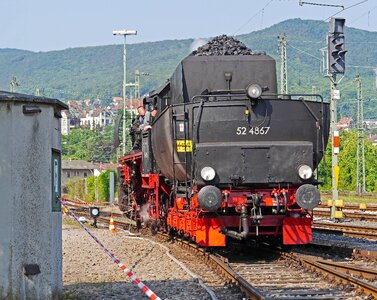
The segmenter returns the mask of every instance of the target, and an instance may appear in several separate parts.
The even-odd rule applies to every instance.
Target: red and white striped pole
[[[340,144],[339,133],[340,132],[336,130],[335,132],[334,130],[333,138],[333,142],[334,154],[339,154]]]

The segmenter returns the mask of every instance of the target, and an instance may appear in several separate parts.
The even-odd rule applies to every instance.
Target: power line
[[[325,41],[319,40],[302,40],[296,39],[298,40],[292,39],[290,39],[290,42],[294,42],[307,43],[325,43]],[[377,40],[376,42],[366,41],[347,41],[347,44],[377,44]]]
[[[322,60],[316,56],[311,54],[308,52],[298,48],[294,46],[287,42],[286,44],[297,51],[298,51],[307,55],[320,61]]]
[[[367,14],[368,14],[369,17],[370,12],[377,8],[377,6],[376,6],[374,7],[361,15],[358,17],[349,22],[348,24],[351,24],[358,20]]]
[[[336,13],[325,19],[322,21],[326,21],[330,19],[330,18],[335,16],[342,12],[351,8],[359,5],[368,1],[369,0],[365,0],[361,1],[353,5],[349,6],[345,8],[344,8]]]
[[[347,67],[354,68],[369,69],[374,69],[377,67],[367,66],[359,66],[351,65],[347,65]]]
[[[298,48],[294,46],[287,42],[286,44],[292,48],[311,57],[316,59],[320,61],[322,60],[314,55],[313,55],[308,52]],[[370,66],[363,66],[351,65],[347,65],[347,67],[354,68],[371,69],[376,69],[376,67]]]
[[[268,5],[274,1],[275,0],[270,0],[263,8],[256,13],[250,18],[239,28],[231,35],[234,35],[238,33],[238,32],[248,24],[258,15],[262,12],[264,12],[264,10]]]

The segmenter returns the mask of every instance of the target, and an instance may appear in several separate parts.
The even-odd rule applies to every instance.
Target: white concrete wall
[[[61,212],[52,212],[52,171],[51,160],[52,148],[61,149],[60,138],[60,120],[54,116],[54,107],[46,104],[32,104],[41,107],[42,112],[28,115],[24,115],[22,111],[22,103],[0,101],[0,263],[0,299],[62,299],[62,253],[61,230]],[[25,276],[23,268],[24,264],[38,264],[42,273],[32,276]]]

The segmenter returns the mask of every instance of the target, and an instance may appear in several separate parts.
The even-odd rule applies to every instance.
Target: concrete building
[[[364,120],[365,128],[369,130],[376,129],[377,127],[377,119],[366,119],[368,120]]]
[[[61,112],[62,117],[61,120],[61,131],[62,135],[68,135],[70,132],[70,121],[69,114],[68,110],[65,110]]]
[[[337,129],[340,130],[344,130],[346,131],[351,129],[353,125],[353,120],[352,118],[344,117],[340,119],[337,124]]]
[[[62,180],[62,186],[66,186],[64,185],[70,180],[74,178],[85,178],[91,176],[98,176],[100,173],[97,166],[93,163],[82,160],[63,160],[62,162],[62,166],[61,170],[62,174],[61,176]]]
[[[97,109],[86,113],[85,117],[80,119],[80,126],[84,127],[86,126],[90,128],[92,130],[96,128],[97,127],[103,127],[109,125],[113,123],[113,114],[105,109]]]
[[[69,108],[59,100],[0,91],[0,194],[0,299],[15,300],[27,300],[62,299],[62,231],[61,204],[59,200],[61,193],[60,169],[61,165],[61,144],[60,111]]]

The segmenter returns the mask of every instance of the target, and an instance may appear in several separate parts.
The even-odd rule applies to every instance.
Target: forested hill
[[[45,95],[62,99],[107,98],[121,94],[122,68],[122,59],[123,45],[109,45],[93,47],[72,48],[59,51],[41,52],[35,52],[13,49],[0,49],[0,89],[8,90],[12,76],[16,76],[19,83],[18,92],[32,93],[39,87]],[[291,19],[262,30],[236,37],[244,42],[254,51],[264,51],[278,60],[278,48],[277,35],[286,33],[288,42],[287,51],[289,92],[294,93],[302,92],[311,93],[312,86],[316,86],[318,92],[328,98],[329,88],[329,80],[320,75],[320,53],[319,49],[325,47],[325,38],[328,28],[327,22],[309,20]],[[377,106],[374,74],[373,68],[377,66],[377,32],[371,32],[350,28],[346,28],[347,68],[346,75],[339,87],[342,92],[342,99],[339,104],[341,116],[354,116],[356,105],[356,85],[353,81],[356,72],[360,72],[363,79],[363,92],[365,100],[365,118],[377,117]],[[162,84],[172,73],[181,59],[191,52],[190,47],[194,40],[187,39],[133,44],[127,45],[127,58],[128,82],[133,82],[135,68],[150,75],[141,78],[142,94]]]

